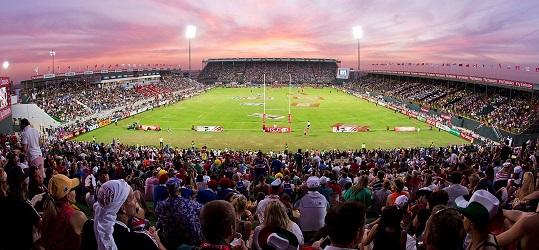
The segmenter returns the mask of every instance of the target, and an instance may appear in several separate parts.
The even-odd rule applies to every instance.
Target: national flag
[[[462,64],[457,65],[460,67],[461,67],[464,65]]]
[[[87,72],[89,69],[89,65],[87,65]]]
[[[118,67],[120,65],[116,64],[115,67]]]
[[[102,64],[101,68],[104,68],[104,64]]]
[[[50,74],[50,66],[48,66],[48,70],[47,70]]]
[[[125,64],[121,64],[121,67],[125,67]]]
[[[457,66],[457,64],[455,63],[453,63],[453,66]]]
[[[483,69],[485,66],[485,64],[483,64]]]
[[[473,64],[474,69],[476,66],[477,68],[477,64]]]
[[[69,64],[68,69],[69,70],[71,70],[71,66]]]
[[[515,66],[515,70],[520,70],[520,66]]]
[[[108,68],[110,69],[112,66],[110,63]]]
[[[96,63],[95,65],[95,69],[97,69],[98,65]]]
[[[469,64],[466,64],[466,67],[469,67]]]
[[[501,62],[499,65],[499,68],[502,68]]]
[[[509,64],[507,67],[508,70],[512,68],[511,67]]]
[[[39,70],[37,66],[34,70],[36,73],[37,74]]]
[[[536,68],[536,72],[539,72],[539,68]]]
[[[525,67],[526,69],[526,71],[530,71],[530,67]]]

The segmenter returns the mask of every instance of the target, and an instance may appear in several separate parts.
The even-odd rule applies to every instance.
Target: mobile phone
[[[330,245],[331,241],[330,237],[328,236],[330,235],[326,236],[324,240],[321,244],[320,246],[322,249],[329,245]]]

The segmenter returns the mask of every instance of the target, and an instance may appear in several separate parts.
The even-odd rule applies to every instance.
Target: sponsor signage
[[[394,127],[394,131],[399,132],[415,132],[416,130],[416,128],[414,127]]]
[[[291,128],[289,127],[265,127],[265,132],[276,133],[289,133],[291,132]]]
[[[101,70],[100,73],[103,74],[107,74],[108,72],[108,70]]]
[[[462,132],[460,133],[460,137],[473,143],[474,139],[472,135]]]
[[[450,133],[456,136],[459,136],[460,138],[461,132],[459,130],[451,128],[449,131]]]
[[[447,120],[451,120],[451,115],[442,114],[441,116],[442,118]]]
[[[67,72],[66,71],[65,76],[74,76],[77,74],[74,72]]]
[[[220,126],[197,126],[197,131],[202,132],[222,132],[223,130],[224,129]]]
[[[436,126],[436,121],[431,119],[426,119],[426,123],[432,126]]]
[[[117,73],[119,73],[123,71],[121,69],[117,69],[115,70],[113,71]]]
[[[95,73],[92,71],[84,71],[85,76],[86,75],[91,75]]]
[[[429,109],[424,107],[421,107],[421,111],[424,112],[428,113],[429,111]]]
[[[54,78],[55,76],[55,74],[45,74],[44,73],[43,78],[47,79],[48,78]]]

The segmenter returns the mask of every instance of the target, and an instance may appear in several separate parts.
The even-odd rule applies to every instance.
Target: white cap
[[[276,187],[281,185],[281,183],[282,183],[280,178],[278,178],[274,180],[271,184],[272,186]]]
[[[310,188],[318,188],[320,185],[320,180],[319,178],[315,176],[312,176],[308,178],[307,183],[307,187]]]
[[[320,177],[319,181],[320,185],[323,185],[327,183],[328,182],[328,178],[325,176],[321,176],[323,177]]]

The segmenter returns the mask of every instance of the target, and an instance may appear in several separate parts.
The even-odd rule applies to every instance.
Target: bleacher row
[[[490,126],[495,126],[514,133],[520,133],[524,132],[536,123],[539,117],[539,98],[534,98],[532,93],[520,91],[514,91],[511,93],[509,89],[495,88],[491,88],[487,90],[481,89],[464,85],[464,83],[453,83],[441,85],[428,82],[411,82],[372,76],[370,77],[362,78],[359,83],[356,82],[354,86],[374,92],[417,103],[426,106],[439,109],[452,114],[462,116],[479,121]]]

